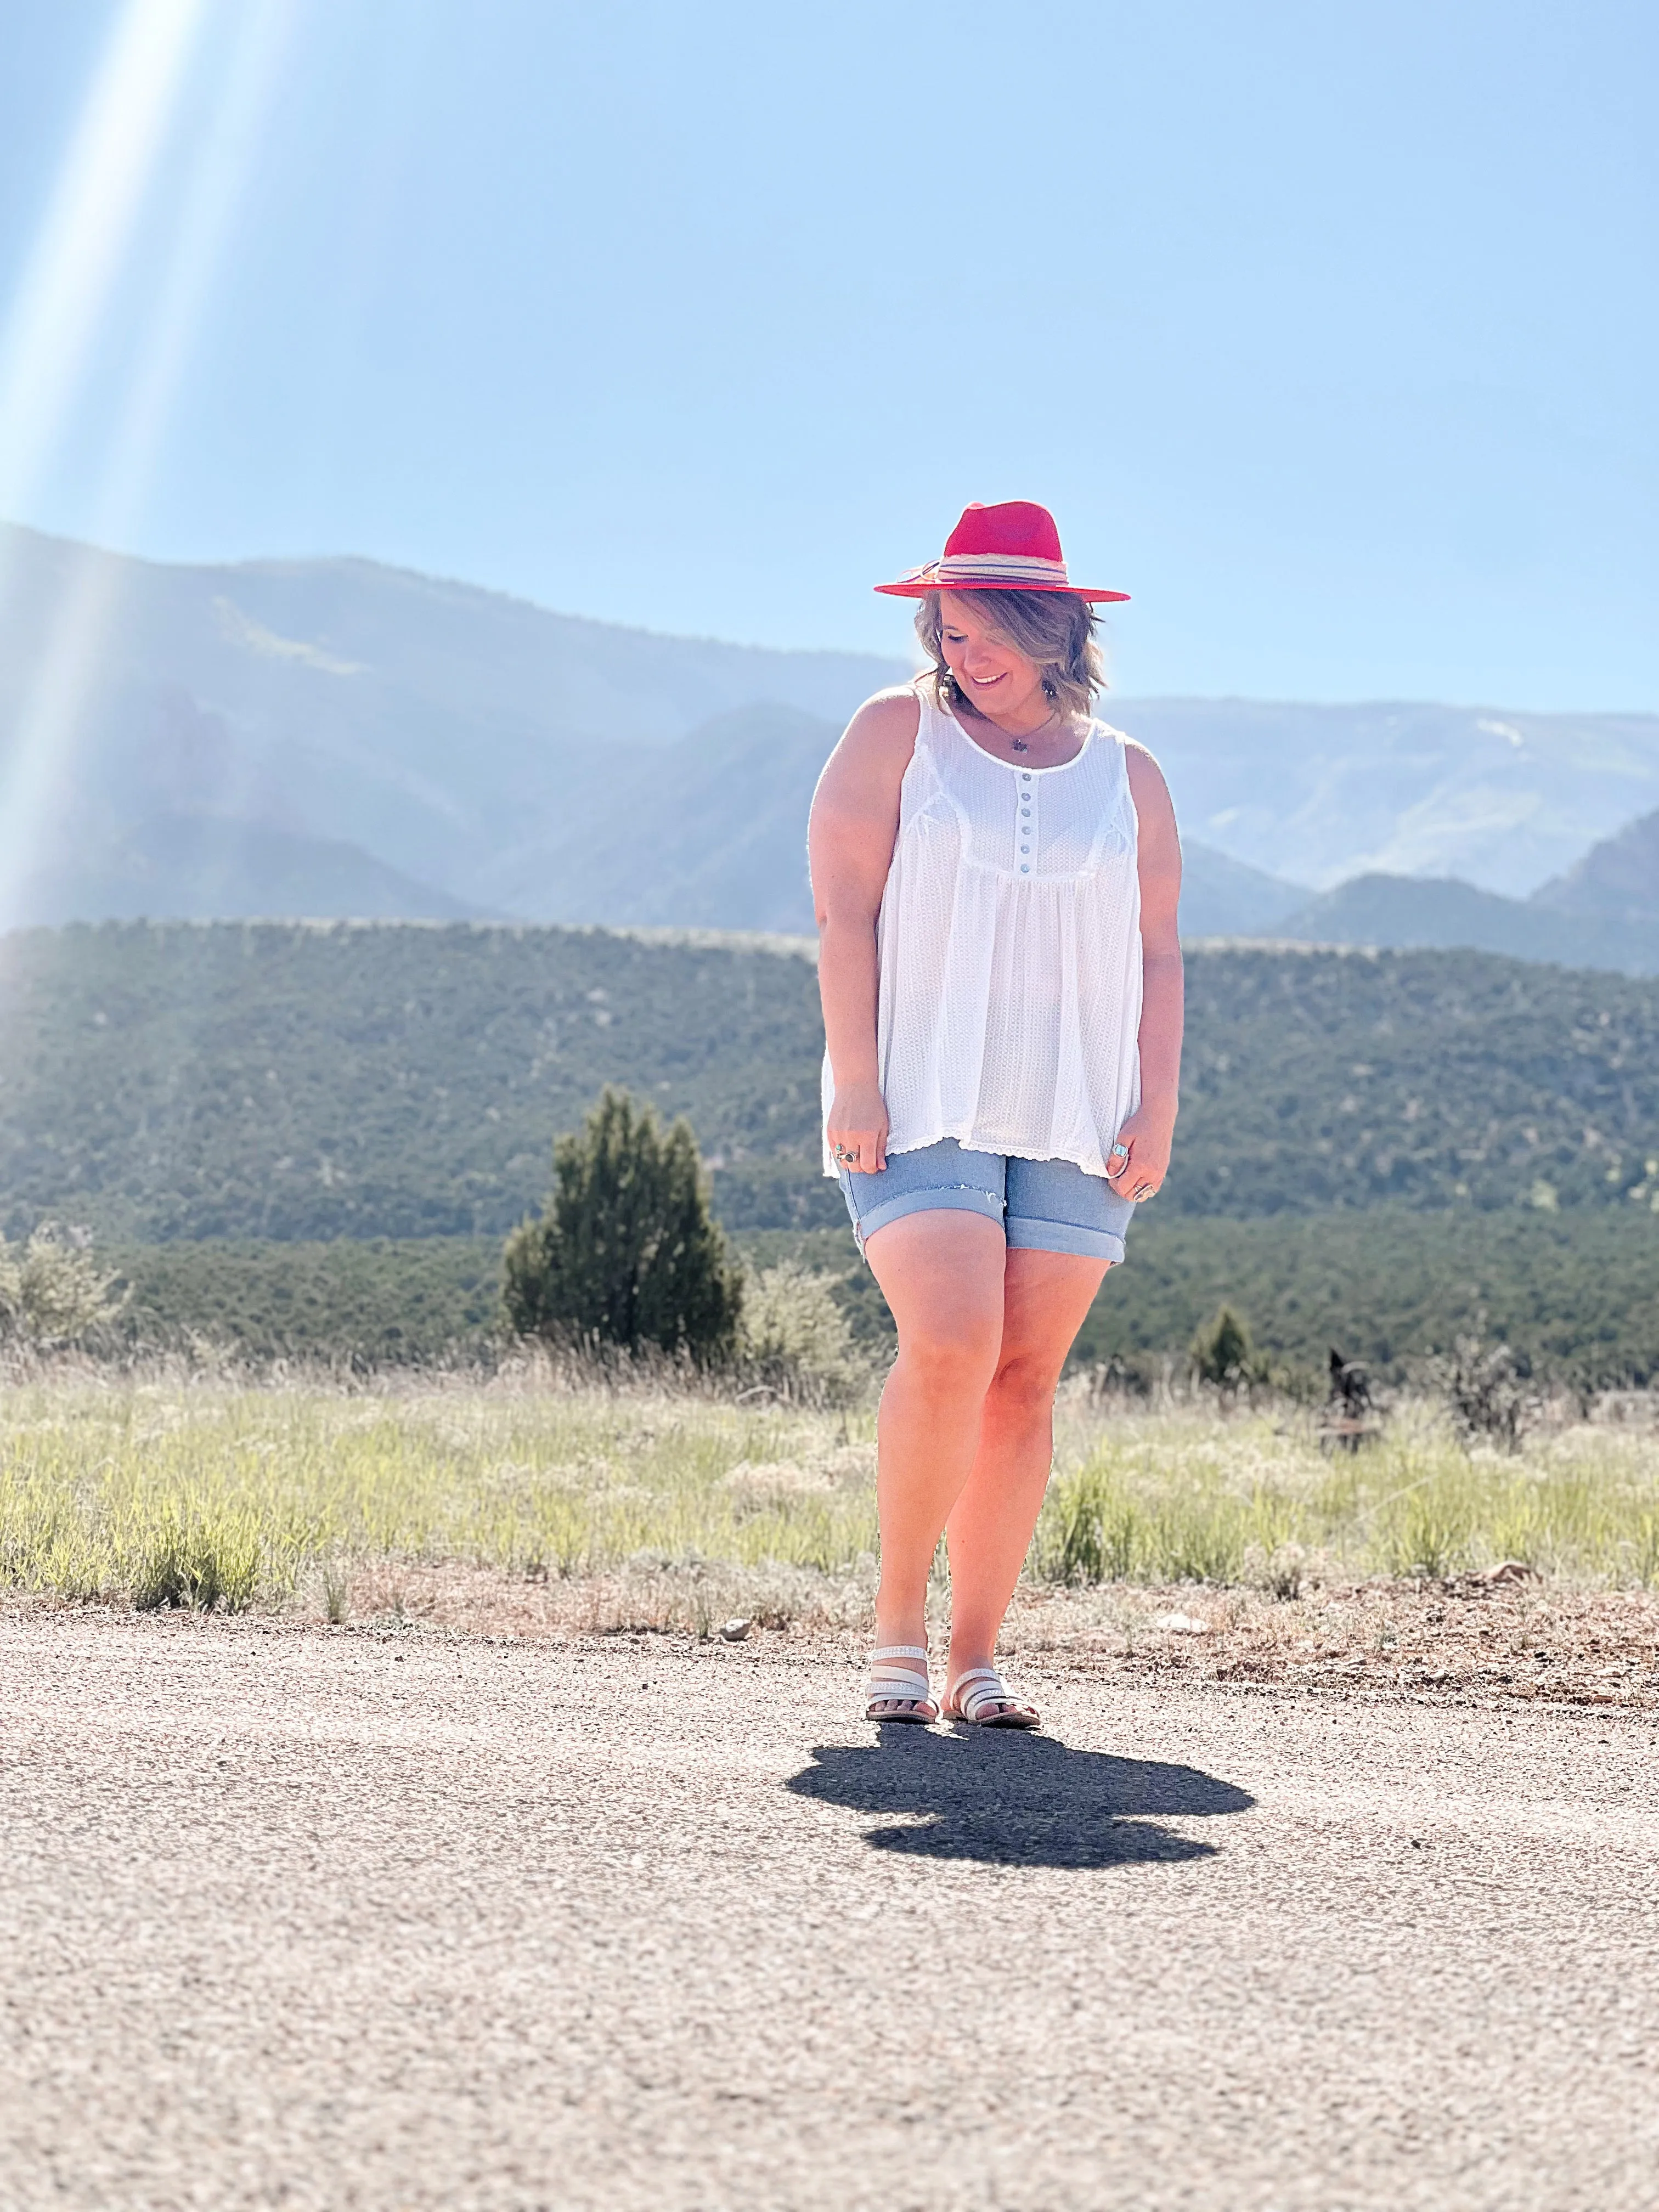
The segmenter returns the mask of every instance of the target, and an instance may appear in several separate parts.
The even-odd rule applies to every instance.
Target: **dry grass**
[[[486,1378],[410,1376],[373,1386],[62,1370],[16,1378],[0,1402],[0,1581],[17,1601],[248,1609],[297,1620],[430,1626],[472,1633],[565,1636],[640,1631],[708,1636],[734,1616],[768,1633],[857,1642],[865,1633],[874,1578],[873,1411],[823,1412],[696,1387],[671,1375],[528,1367]],[[1654,1694],[1659,1638],[1659,1431],[1642,1401],[1613,1418],[1565,1422],[1512,1453],[1465,1449],[1431,1406],[1402,1407],[1380,1440],[1352,1455],[1322,1449],[1315,1417],[1293,1408],[1225,1415],[1213,1401],[1139,1410],[1070,1385],[1061,1397],[1054,1481],[1008,1630],[1011,1648],[1121,1674],[1176,1668],[1223,1679],[1641,1702]]]

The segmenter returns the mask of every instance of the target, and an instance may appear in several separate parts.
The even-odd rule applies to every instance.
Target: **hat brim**
[[[1015,583],[1006,580],[963,580],[946,583],[908,578],[872,587],[880,594],[921,599],[933,592],[964,592],[980,591],[1018,591],[1073,596],[1092,602],[1127,602],[1132,595],[1120,591],[1035,581]]]

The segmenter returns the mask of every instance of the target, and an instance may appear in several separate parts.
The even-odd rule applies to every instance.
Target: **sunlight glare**
[[[143,18],[155,39],[131,100],[143,111],[142,126],[107,88],[117,73],[114,57],[101,75],[46,234],[78,255],[79,284],[40,278],[33,325],[20,307],[18,357],[17,413],[36,441],[22,459],[44,466],[47,443],[94,339],[99,311],[118,276],[120,253],[191,64],[190,39],[203,24],[199,0],[135,0],[115,43],[130,58],[136,18]],[[240,194],[300,0],[253,0],[237,17],[230,57],[209,109],[212,118],[191,162],[160,282],[120,403],[112,450],[93,514],[92,535],[100,544],[119,540],[136,517]],[[76,561],[52,613],[0,787],[0,927],[16,920],[29,871],[40,861],[74,785],[79,728],[119,617],[118,564],[94,555]],[[126,191],[129,203],[99,229],[89,214],[106,193]],[[76,155],[97,182],[94,191],[72,174]],[[46,403],[48,364],[59,387],[52,416]],[[157,59],[162,29],[172,33],[165,72]],[[21,450],[11,437],[0,452]]]
[[[128,0],[94,83],[0,341],[0,514],[15,517],[25,509],[90,359],[100,317],[109,299],[127,242],[143,206],[206,8],[206,0]]]

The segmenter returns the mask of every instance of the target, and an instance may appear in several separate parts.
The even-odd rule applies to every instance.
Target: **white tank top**
[[[898,832],[878,918],[878,1075],[890,1119],[889,1152],[913,1152],[949,1137],[968,1148],[1036,1159],[1067,1159],[1093,1176],[1105,1175],[1107,1149],[1139,1101],[1142,973],[1136,821],[1121,733],[1093,720],[1074,759],[1048,769],[1005,763],[977,746],[956,720],[921,693],[915,750],[902,781]],[[823,1078],[826,1119],[834,1091],[827,1053]],[[825,1139],[824,1172],[836,1173]]]

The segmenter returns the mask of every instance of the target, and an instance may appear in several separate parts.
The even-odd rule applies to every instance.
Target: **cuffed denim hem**
[[[1121,1235],[1072,1224],[1012,1217],[1006,1224],[1006,1245],[1010,1250],[1028,1249],[1088,1257],[1120,1265],[1126,1257],[1125,1240]]]
[[[894,1221],[913,1213],[933,1210],[954,1210],[969,1212],[1002,1224],[1005,1203],[1000,1196],[975,1185],[963,1184],[929,1187],[899,1194],[864,1211],[857,1210],[848,1179],[843,1170],[842,1181],[860,1254],[871,1236]]]

